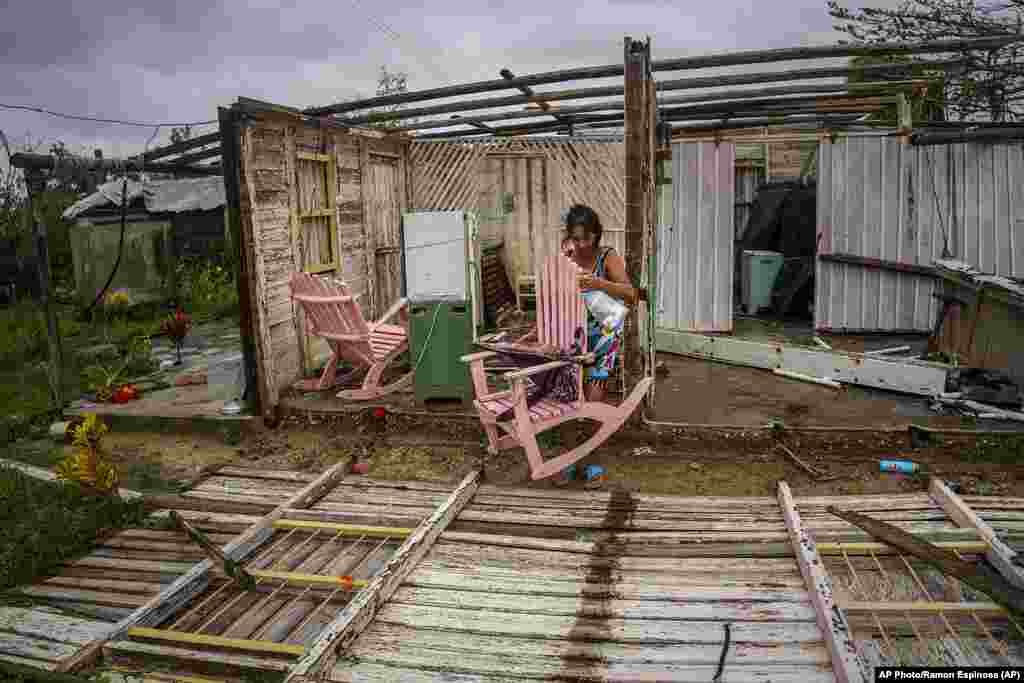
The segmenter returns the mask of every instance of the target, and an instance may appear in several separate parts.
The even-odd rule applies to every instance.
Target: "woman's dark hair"
[[[587,205],[577,204],[570,207],[566,215],[565,225],[568,230],[577,225],[582,226],[587,234],[593,236],[595,241],[595,247],[600,245],[603,229],[600,221],[595,211]]]

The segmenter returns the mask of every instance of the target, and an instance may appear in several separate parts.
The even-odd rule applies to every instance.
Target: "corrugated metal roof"
[[[127,183],[127,200],[129,204],[143,196],[147,212],[154,213],[179,213],[193,211],[203,211],[216,209],[227,204],[223,176],[207,176],[195,178],[147,181],[145,184],[129,179]],[[92,209],[107,205],[120,206],[123,189],[123,179],[118,179],[101,185],[96,192],[82,199],[67,209],[62,216],[69,221]]]

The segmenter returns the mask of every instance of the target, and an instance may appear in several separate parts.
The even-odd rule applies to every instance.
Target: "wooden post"
[[[833,672],[838,683],[862,683],[867,680],[865,663],[858,654],[854,642],[854,636],[843,611],[834,601],[831,579],[820,558],[814,539],[803,525],[790,489],[785,481],[779,481],[777,489],[777,497],[797,562],[815,610],[817,622],[830,655]]]
[[[227,226],[234,255],[233,268],[239,295],[239,322],[245,372],[245,385],[242,399],[244,403],[251,403],[254,410],[259,411],[259,394],[257,390],[257,360],[252,313],[255,305],[250,288],[248,258],[241,228],[240,199],[240,175],[242,171],[239,153],[239,124],[235,113],[225,108],[218,108],[223,174],[225,185]]]
[[[1006,545],[996,534],[992,527],[982,519],[955,493],[940,479],[932,477],[929,486],[929,495],[959,527],[975,529],[978,534],[989,546],[985,553],[986,558],[1007,581],[1019,588],[1024,588],[1024,570],[1016,562],[1019,554]]]
[[[625,150],[626,162],[625,181],[626,189],[625,259],[626,269],[635,286],[639,286],[639,277],[643,269],[643,247],[646,189],[643,176],[644,162],[648,149],[645,133],[647,126],[645,115],[645,85],[649,72],[649,43],[634,41],[628,35],[624,41],[625,81]],[[627,388],[640,378],[642,371],[642,350],[639,332],[639,318],[634,305],[627,319],[623,343],[623,381]],[[630,421],[634,422],[639,419],[635,411]]]
[[[45,176],[38,169],[30,168],[25,170],[25,177],[28,193],[28,219],[31,223],[36,255],[40,289],[39,300],[47,326],[48,357],[48,376],[53,404],[57,409],[62,411],[64,407],[64,398],[62,376],[63,362],[56,311],[51,300],[50,289],[50,271],[48,245],[48,233],[46,223],[37,216],[37,201],[39,194],[45,190]]]

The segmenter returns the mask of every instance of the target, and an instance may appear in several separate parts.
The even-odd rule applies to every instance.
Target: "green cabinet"
[[[425,299],[410,301],[410,360],[415,370],[413,385],[416,400],[421,403],[431,399],[472,400],[473,390],[468,365],[461,361],[460,357],[473,352],[473,315],[469,302],[462,300],[440,299]]]

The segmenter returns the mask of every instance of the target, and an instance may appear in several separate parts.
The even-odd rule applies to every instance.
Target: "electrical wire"
[[[216,120],[178,123],[166,122],[159,123],[130,121],[94,117],[56,112],[39,107],[22,105],[13,105],[0,103],[0,108],[29,111],[69,119],[130,126],[145,127],[176,127],[212,125],[219,122]]]

